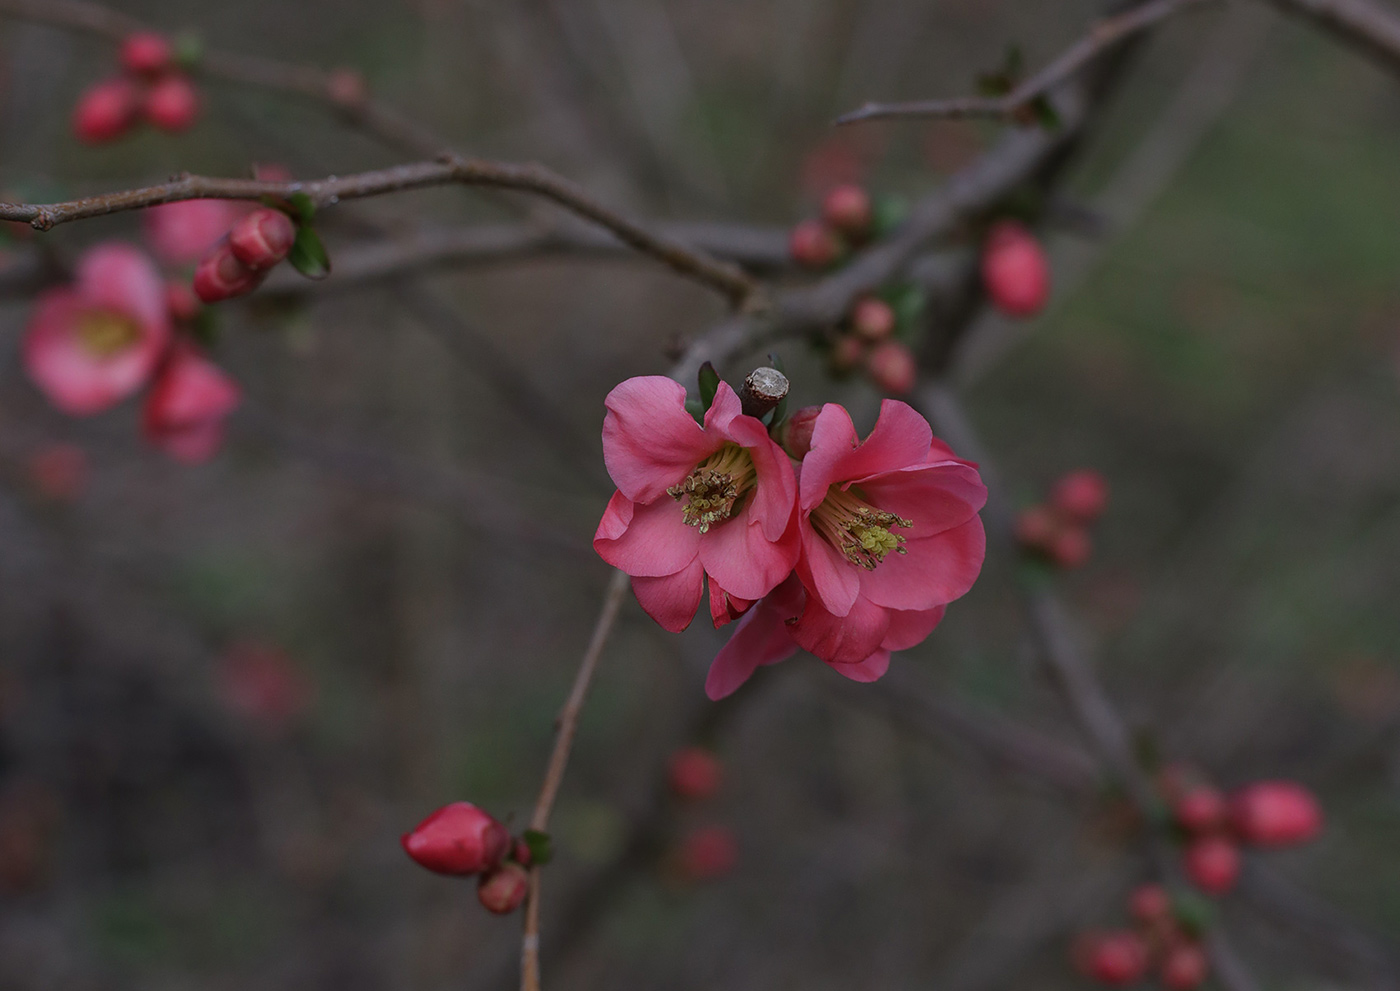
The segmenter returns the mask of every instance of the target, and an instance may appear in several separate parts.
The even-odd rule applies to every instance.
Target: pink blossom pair
[[[949,603],[967,592],[979,574],[986,546],[979,512],[987,494],[974,465],[955,458],[916,411],[899,401],[885,400],[873,431],[861,442],[847,411],[835,403],[810,411],[810,444],[796,466],[758,419],[743,415],[738,396],[723,382],[701,425],[686,412],[684,387],[662,376],[627,379],[608,395],[603,433],[605,463],[617,487],[593,540],[600,557],[632,576],[634,592],[645,611],[670,632],[688,627],[708,586],[711,619],[716,627],[738,619],[734,634],[712,664],[705,690],[715,700],[734,692],[761,665],[777,663],[803,647],[852,680],[873,681],[886,673],[892,651],[910,648],[929,636]]]

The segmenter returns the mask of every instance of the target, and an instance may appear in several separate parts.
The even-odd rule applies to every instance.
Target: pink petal
[[[767,539],[759,522],[745,514],[714,526],[699,539],[699,557],[707,573],[731,594],[753,600],[763,597],[786,578],[791,572],[800,552],[795,530],[786,540],[775,543]]]
[[[633,504],[630,521],[618,537],[610,538],[604,533],[604,526],[616,527],[619,515],[611,517],[606,511],[594,539],[594,550],[608,563],[634,577],[657,577],[675,574],[695,561],[701,538],[697,528],[684,524],[681,507],[667,495],[648,505]],[[614,507],[610,501],[609,512]]]
[[[224,235],[247,209],[246,205],[235,201],[212,199],[194,199],[155,206],[144,211],[142,219],[144,231],[154,253],[163,261],[173,265],[194,263]]]
[[[753,461],[757,477],[756,486],[749,499],[749,516],[759,520],[768,539],[778,541],[792,523],[796,508],[797,484],[790,458],[769,436],[766,427],[754,417],[739,416],[729,419],[724,431],[730,439],[747,450]]]
[[[76,287],[85,307],[110,310],[130,317],[140,325],[143,339],[152,339],[148,345],[158,350],[163,348],[170,335],[170,330],[164,283],[157,269],[148,257],[138,249],[124,243],[110,242],[90,249],[79,259],[76,276]]]
[[[890,554],[871,572],[861,571],[861,594],[880,606],[901,610],[926,610],[961,597],[971,588],[980,573],[985,555],[985,534],[980,517],[975,516],[963,525],[924,539],[908,542],[904,555]]]
[[[801,505],[807,510],[819,504],[829,485],[925,463],[932,441],[932,431],[926,420],[908,405],[896,400],[887,399],[882,402],[880,415],[869,437],[857,445],[855,430],[848,413],[840,406],[828,404],[818,416],[814,429],[811,449],[803,461]]]
[[[873,505],[913,521],[913,527],[898,531],[910,541],[923,538],[966,523],[985,505],[987,491],[976,470],[957,462],[946,462],[932,465],[919,465],[854,481]]]
[[[891,656],[890,651],[880,648],[862,661],[854,663],[828,663],[831,668],[850,680],[862,683],[874,682],[886,674],[890,663]]]
[[[837,664],[851,664],[863,661],[879,648],[889,629],[890,620],[888,611],[860,596],[846,617],[836,616],[824,609],[814,597],[809,596],[805,607],[796,624],[790,627],[792,635],[799,645],[828,663]]]
[[[785,586],[747,613],[736,626],[732,636],[713,661],[706,680],[706,693],[711,700],[718,700],[731,694],[751,676],[757,667],[782,661],[796,652],[797,646],[788,632],[787,620],[800,608],[800,585],[795,592]]]
[[[202,463],[211,459],[221,448],[224,436],[224,425],[221,419],[177,428],[159,434],[146,433],[146,439],[176,460],[188,464]]]
[[[692,620],[698,608],[703,591],[703,571],[697,559],[677,573],[662,577],[633,577],[632,584],[634,593],[640,605],[656,622],[669,632],[678,633],[684,630]]]
[[[23,361],[29,376],[54,406],[71,415],[89,415],[106,409],[138,390],[151,374],[157,355],[147,348],[130,347],[108,356],[95,355],[79,339],[77,326],[86,310],[76,293],[68,290],[54,290],[40,296],[31,316],[23,345]]]
[[[614,492],[607,505],[594,537],[595,544],[601,540],[615,540],[624,533],[632,520],[635,505],[620,492]]]
[[[800,532],[801,542],[801,556],[797,565],[797,570],[808,590],[819,599],[826,610],[837,616],[844,616],[848,614],[860,593],[862,570],[853,564],[815,532],[807,521],[803,521]]]
[[[715,628],[719,628],[739,618],[753,605],[753,601],[734,597],[725,591],[712,577],[708,583],[709,599],[712,622]]]
[[[607,410],[602,431],[605,465],[614,482],[626,497],[638,503],[651,503],[663,497],[667,488],[678,483],[703,460],[722,445],[723,439],[706,433],[684,409],[685,388],[665,376],[642,376],[628,379],[614,388],[604,402]]]
[[[834,473],[845,457],[859,445],[859,438],[848,412],[838,404],[828,403],[823,406],[814,423],[810,449],[802,461],[799,483],[799,503],[802,510],[811,510],[823,500],[830,485],[843,480]]]
[[[881,648],[887,651],[894,651],[908,649],[921,643],[928,637],[941,621],[946,611],[946,606],[939,606],[933,609],[921,611],[890,611],[890,626],[881,644]]]

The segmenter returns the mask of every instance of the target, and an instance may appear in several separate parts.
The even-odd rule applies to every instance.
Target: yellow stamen
[[[140,331],[137,325],[127,317],[108,311],[90,311],[79,316],[77,335],[84,348],[98,357],[109,358],[136,343],[140,336]]]
[[[734,444],[727,444],[693,470],[683,482],[667,489],[667,493],[679,502],[684,498],[683,517],[685,524],[698,527],[701,533],[707,533],[710,527],[731,517],[739,500],[756,483],[756,474],[751,457],[745,450]]]
[[[831,485],[824,500],[812,513],[811,522],[818,533],[850,561],[866,570],[874,570],[890,551],[905,554],[905,537],[891,532],[892,527],[911,528],[914,522],[874,507],[864,500],[858,492]]]

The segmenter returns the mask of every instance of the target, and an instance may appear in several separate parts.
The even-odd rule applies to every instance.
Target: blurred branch
[[[869,103],[836,119],[838,125],[899,117],[926,117],[949,118],[980,117],[1013,118],[1025,112],[1033,101],[1046,95],[1097,57],[1130,37],[1151,27],[1181,10],[1211,0],[1152,0],[1120,14],[1104,18],[1094,23],[1087,33],[1045,68],[1014,87],[1004,95],[992,97],[968,97],[895,103]]]
[[[1367,0],[1269,0],[1279,9],[1311,20],[1319,27],[1356,46],[1392,70],[1400,70],[1400,13],[1387,5]]]

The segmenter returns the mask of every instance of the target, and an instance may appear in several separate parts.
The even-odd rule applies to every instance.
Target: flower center
[[[875,508],[864,501],[856,491],[831,486],[821,504],[813,511],[810,519],[815,530],[831,545],[841,551],[848,560],[866,570],[874,570],[890,551],[905,554],[905,537],[891,532],[892,527],[911,528],[914,522]]]
[[[756,483],[756,472],[750,455],[741,447],[730,442],[705,460],[680,483],[667,489],[667,493],[678,501],[684,500],[683,519],[687,525],[698,527],[701,533],[706,533],[712,525],[730,518],[738,501]]]
[[[84,348],[97,357],[108,358],[136,343],[140,336],[140,331],[134,321],[117,313],[96,310],[84,313],[78,318],[77,336]]]

